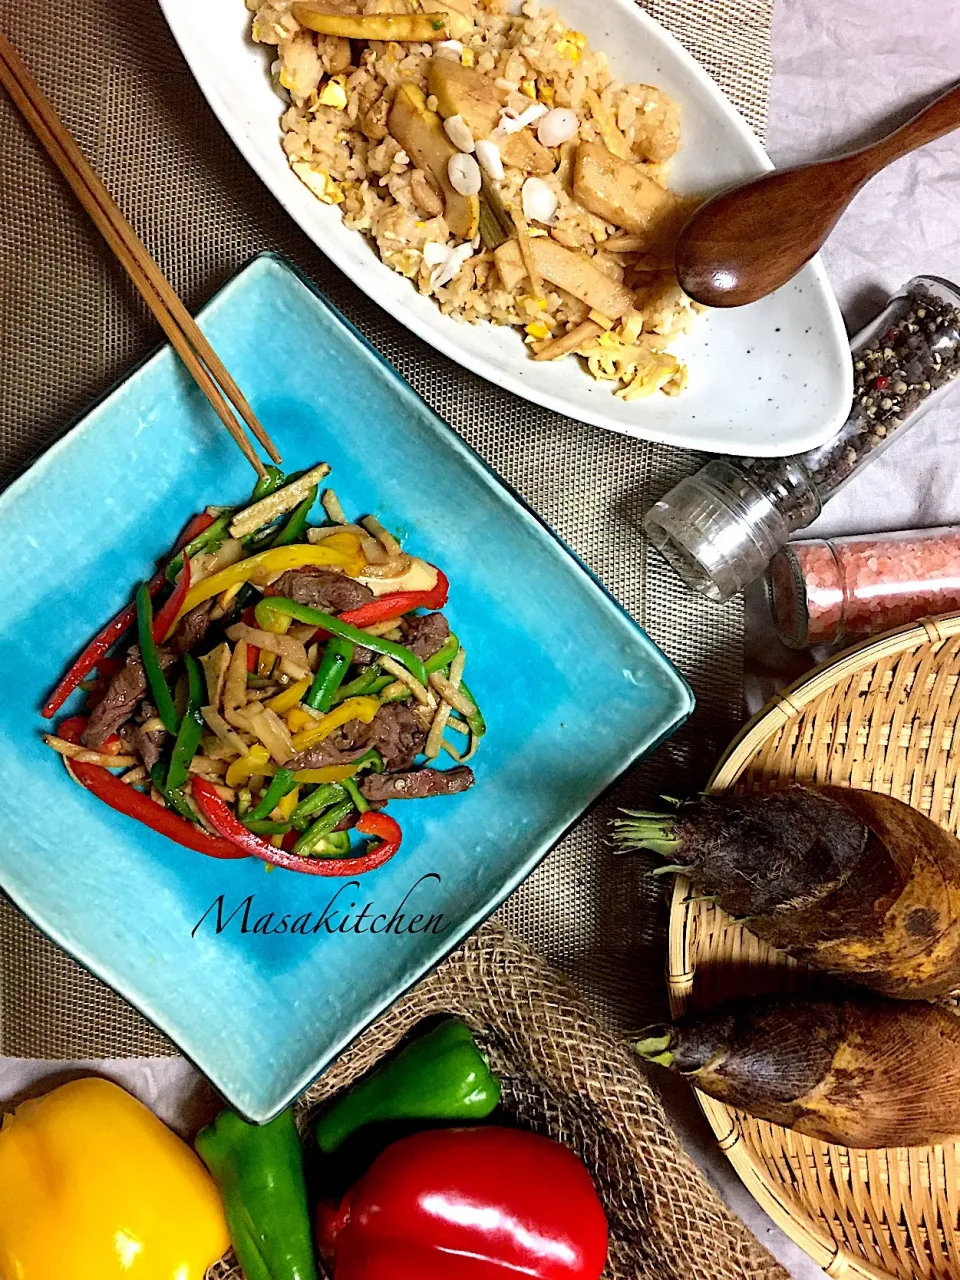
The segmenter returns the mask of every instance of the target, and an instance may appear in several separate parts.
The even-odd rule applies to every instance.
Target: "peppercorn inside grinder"
[[[724,603],[763,574],[770,561],[795,532],[815,521],[825,502],[946,393],[960,373],[960,287],[935,276],[917,276],[892,297],[880,315],[853,339],[854,397],[849,417],[834,438],[805,454],[770,459],[716,458],[675,486],[646,515],[642,525],[654,545],[689,586],[718,603]]]

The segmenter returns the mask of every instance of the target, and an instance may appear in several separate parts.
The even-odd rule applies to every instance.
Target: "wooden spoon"
[[[960,127],[960,88],[957,84],[897,130],[870,146],[833,159],[773,172],[721,194],[704,204],[684,227],[676,246],[676,267],[680,285],[694,300],[712,307],[735,307],[758,300],[790,280],[822,246],[849,203],[867,181],[896,159]]]

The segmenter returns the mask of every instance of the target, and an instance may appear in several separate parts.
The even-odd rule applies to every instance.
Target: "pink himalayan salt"
[[[769,573],[774,617],[783,641],[792,647],[827,644],[871,636],[926,616],[960,610],[960,529],[939,529],[791,543],[775,557]]]

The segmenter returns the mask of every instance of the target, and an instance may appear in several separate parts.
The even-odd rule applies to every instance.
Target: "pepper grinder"
[[[850,414],[834,439],[806,453],[778,459],[716,458],[675,486],[646,515],[642,525],[654,545],[689,586],[716,602],[723,604],[763,574],[772,558],[792,536],[817,518],[824,503],[883,451],[891,440],[914,424],[951,386],[960,371],[960,287],[936,276],[917,276],[894,295],[879,316],[853,339],[854,397]]]

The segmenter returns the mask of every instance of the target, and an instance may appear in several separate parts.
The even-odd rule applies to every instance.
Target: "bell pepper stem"
[[[327,1154],[336,1151],[353,1133],[371,1123],[404,1119],[475,1122],[489,1116],[500,1100],[500,1084],[474,1040],[468,1026],[452,1017],[410,1043],[394,1058],[338,1097],[314,1125],[319,1148]]]

